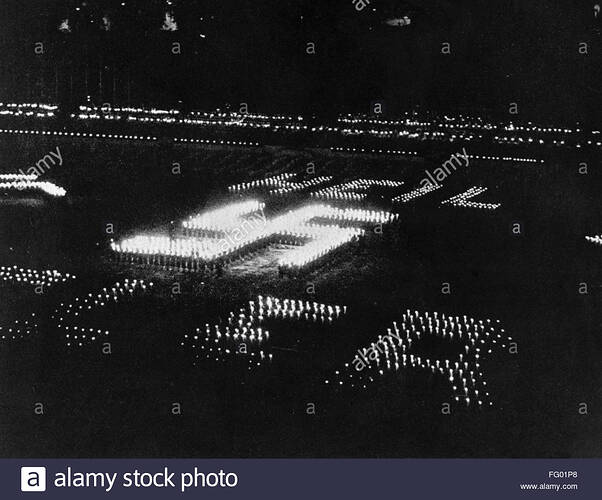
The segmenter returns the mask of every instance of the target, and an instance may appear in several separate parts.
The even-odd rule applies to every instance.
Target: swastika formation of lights
[[[36,334],[38,325],[35,321],[36,314],[32,313],[30,317],[34,319],[24,321],[14,320],[13,325],[8,327],[0,326],[0,340],[15,340],[22,339],[33,334]]]
[[[368,347],[358,351],[352,363],[346,363],[343,369],[335,372],[334,380],[324,380],[328,384],[333,383],[339,386],[349,384],[353,387],[367,388],[368,384],[375,382],[378,378],[403,369],[412,368],[423,369],[442,376],[450,382],[454,401],[467,404],[493,405],[481,367],[481,358],[486,354],[491,354],[495,347],[505,348],[512,338],[505,335],[505,330],[499,327],[499,320],[479,320],[466,316],[449,316],[445,314],[413,311],[407,309],[400,321],[395,321],[387,331],[386,335],[379,335],[377,340]],[[446,343],[459,342],[464,347],[456,359],[433,359],[413,354],[410,349],[427,336],[433,336]]]
[[[292,321],[302,321],[318,323],[332,323],[346,313],[346,306],[333,305],[294,299],[281,299],[269,296],[264,297],[260,295],[257,300],[249,301],[248,306],[240,309],[236,312],[230,312],[226,321],[210,326],[207,322],[203,328],[197,328],[193,334],[185,334],[180,346],[196,350],[195,361],[202,358],[218,361],[225,361],[235,359],[246,359],[249,365],[248,369],[273,361],[273,355],[270,340],[271,335],[269,331],[261,326],[268,320],[273,319]],[[244,351],[240,349],[244,343]]]
[[[494,210],[500,207],[501,203],[484,203],[468,201],[472,198],[486,192],[488,188],[473,186],[466,191],[450,198],[442,202],[441,205],[450,204],[454,206],[487,210]]]
[[[75,319],[79,319],[89,311],[105,307],[111,303],[117,303],[123,300],[128,300],[145,295],[153,286],[153,282],[147,283],[142,280],[130,280],[126,278],[123,283],[117,282],[110,288],[103,288],[97,294],[89,293],[84,298],[77,297],[69,304],[61,303],[50,318],[57,320],[57,328],[65,331],[66,347],[80,347],[91,344],[109,335],[109,331],[96,328],[84,327],[72,324]]]
[[[367,196],[366,191],[373,187],[384,188],[396,188],[405,184],[401,181],[386,180],[360,179],[355,180],[321,189],[313,192],[309,195],[313,198],[325,200],[363,201]]]
[[[66,195],[66,190],[50,182],[44,181],[36,181],[36,176],[32,174],[0,174],[0,190],[5,190],[10,191],[14,190],[23,191],[39,190],[55,197],[62,197]]]
[[[264,204],[255,200],[229,203],[224,207],[192,216],[182,223],[185,236],[174,238],[164,235],[137,235],[118,242],[110,242],[113,251],[128,258],[131,262],[172,267],[190,271],[205,270],[206,263],[222,259],[228,260],[261,245],[272,243],[284,243],[298,245],[279,259],[278,266],[287,269],[298,269],[316,261],[334,250],[364,234],[364,230],[356,225],[392,223],[399,215],[381,211],[349,208],[344,209],[320,204],[311,205],[292,210],[268,220],[262,213]],[[325,221],[336,221],[336,225],[329,224]]]
[[[71,280],[76,279],[76,277],[67,273],[63,274],[55,270],[46,270],[40,271],[33,269],[19,268],[15,265],[11,267],[0,266],[0,278],[4,281],[8,281],[22,284],[41,285],[44,287],[49,287],[53,284],[66,282],[71,279]]]
[[[585,236],[585,239],[588,241],[597,245],[602,245],[602,235],[596,235],[594,236]]]
[[[393,203],[406,203],[415,199],[426,195],[442,187],[440,184],[435,185],[431,184],[427,184],[427,185],[413,190],[407,193],[398,196],[392,199]]]

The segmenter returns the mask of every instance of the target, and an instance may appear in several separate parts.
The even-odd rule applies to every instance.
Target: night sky
[[[335,115],[341,112],[369,112],[371,102],[384,100],[386,112],[392,116],[415,106],[442,111],[473,111],[505,116],[510,102],[518,102],[521,118],[567,122],[595,121],[601,95],[600,19],[594,18],[595,1],[523,0],[482,0],[372,1],[369,7],[358,13],[350,0],[308,1],[159,0],[94,1],[4,0],[1,23],[0,62],[3,76],[0,86],[2,100],[82,102],[88,94],[93,102],[174,106],[205,109],[247,102],[251,111]],[[179,31],[161,31],[165,11],[172,11]],[[413,21],[410,26],[392,27],[383,24],[386,19],[406,15]],[[69,19],[71,33],[59,33],[61,19]],[[104,15],[111,21],[110,32],[100,29]],[[44,54],[34,54],[34,43],[44,42]],[[451,54],[440,53],[444,42],[451,43]],[[579,43],[588,43],[588,54],[579,54]],[[306,54],[307,42],[315,43],[315,54]],[[174,42],[181,44],[181,54],[171,53]]]

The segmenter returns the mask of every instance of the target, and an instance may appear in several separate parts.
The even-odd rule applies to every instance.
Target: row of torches
[[[282,181],[280,186],[269,190],[269,194],[282,196],[283,195],[287,195],[291,193],[301,192],[332,180],[332,176],[319,176],[297,182],[291,182],[287,180]]]
[[[310,193],[310,197],[323,200],[354,201],[358,202],[366,199],[367,195],[364,191],[366,191],[370,188],[374,187],[383,188],[397,188],[405,184],[401,181],[368,179],[361,178],[340,184],[321,189]]]
[[[289,179],[297,175],[293,173],[283,173],[263,179],[259,179],[247,182],[245,182],[229,186],[228,191],[232,193],[238,193],[254,189],[271,188],[280,188]]]
[[[332,147],[331,150],[334,151],[352,153],[375,154],[383,154],[407,156],[417,156],[420,154],[415,151],[410,151],[391,149],[360,148],[352,147]],[[508,161],[518,163],[544,163],[544,160],[541,160],[533,158],[520,157],[475,155],[470,155],[469,158],[490,160],[493,161]]]
[[[254,115],[249,113],[209,114],[190,113],[189,116],[182,116],[175,110],[156,110],[152,109],[130,110],[123,108],[93,108],[80,106],[81,113],[71,115],[71,117],[83,120],[98,119],[117,121],[122,119],[133,122],[188,125],[206,127],[216,126],[220,127],[231,126],[246,128],[271,128],[275,133],[280,130],[309,131],[318,133],[329,132],[345,135],[370,135],[387,138],[396,137],[405,137],[418,140],[470,141],[477,137],[482,138],[482,134],[473,131],[485,130],[490,131],[496,130],[513,132],[520,131],[543,133],[571,134],[581,129],[553,128],[538,127],[533,125],[517,126],[511,124],[498,124],[486,123],[479,120],[466,122],[461,115],[459,122],[454,116],[450,121],[448,117],[418,121],[414,119],[396,120],[369,120],[359,117],[339,117],[339,123],[354,124],[354,128],[344,127],[312,126],[300,124],[300,117],[273,115]],[[42,105],[28,103],[16,104],[12,103],[5,105],[0,102],[0,114],[34,116],[44,118],[54,116],[55,107],[42,108]],[[521,137],[496,135],[493,140],[500,143],[527,144],[546,144],[543,139],[535,137]],[[543,163],[544,161],[531,158],[500,156],[475,156],[474,158],[516,162]],[[339,150],[379,153],[413,155],[418,153],[390,149],[332,148]],[[181,142],[210,142],[222,144],[242,145],[251,146],[260,144],[242,141],[211,141],[195,139],[180,139]],[[104,137],[157,140],[157,137],[141,136],[121,136],[110,134],[93,134]],[[602,142],[593,137],[586,141],[588,145],[602,146]],[[565,145],[564,139],[559,141],[554,140],[553,145]],[[582,147],[580,143],[575,143],[576,148]],[[50,110],[42,112],[35,108]],[[360,126],[368,124],[368,129]],[[201,120],[194,116],[202,116]],[[386,129],[382,126],[393,127]],[[74,133],[62,133],[68,135]]]
[[[441,185],[428,184],[415,189],[411,191],[398,196],[393,198],[392,201],[394,203],[406,203],[426,195],[440,188]]]

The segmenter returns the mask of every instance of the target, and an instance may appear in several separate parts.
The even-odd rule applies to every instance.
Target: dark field
[[[77,279],[36,293],[32,286],[0,283],[0,327],[36,314],[38,331],[21,339],[0,341],[0,455],[27,457],[187,457],[593,457],[602,454],[598,417],[602,403],[601,342],[602,249],[585,241],[585,236],[601,233],[600,174],[592,168],[587,176],[577,174],[578,159],[565,157],[533,165],[475,161],[446,179],[442,189],[394,209],[401,219],[338,253],[319,267],[297,276],[279,275],[273,263],[278,249],[263,249],[218,272],[188,273],[114,263],[107,242],[143,229],[159,228],[227,198],[227,185],[286,172],[303,172],[308,162],[315,163],[315,175],[332,175],[340,182],[360,177],[404,180],[403,193],[415,187],[433,163],[396,157],[336,154],[326,150],[301,150],[261,147],[255,149],[133,144],[123,142],[3,137],[0,149],[5,174],[28,166],[58,144],[65,162],[45,175],[68,190],[65,198],[0,199],[0,265],[59,270],[77,275]],[[494,405],[480,409],[452,403],[450,415],[440,410],[452,395],[445,379],[415,369],[387,375],[365,389],[336,388],[323,382],[408,309],[495,320],[518,344],[518,354],[499,348],[483,358],[483,368]],[[348,306],[346,316],[330,324],[270,320],[267,324],[274,341],[274,362],[251,370],[239,360],[198,360],[181,341],[196,328],[218,323],[261,294]],[[69,348],[51,316],[58,305],[127,279],[154,281],[154,291],[82,315],[79,325],[110,331],[111,354],[103,354],[99,343]],[[441,201],[476,184],[490,188],[477,201],[502,203],[495,212],[440,205]],[[426,341],[415,350],[426,355],[453,353],[459,348]],[[268,209],[275,211],[308,199],[303,195],[271,200]],[[392,204],[376,196],[369,205],[389,210]],[[522,235],[512,234],[512,223],[521,223]],[[44,403],[44,415],[34,414],[37,402]],[[589,415],[579,414],[580,403],[588,403]],[[579,294],[579,283],[587,283],[589,294]],[[181,403],[181,414],[172,414],[173,402]],[[451,294],[442,294],[442,283],[450,283]],[[171,173],[175,161],[182,167],[179,175]],[[107,224],[113,224],[114,234],[106,234]]]

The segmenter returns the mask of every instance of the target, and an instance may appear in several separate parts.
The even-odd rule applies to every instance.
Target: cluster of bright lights
[[[316,237],[305,244],[294,248],[289,251],[279,259],[279,266],[289,269],[299,269],[313,263],[326,256],[338,248],[357,239],[364,234],[364,230],[356,228],[339,228],[335,226],[320,226],[317,232],[314,226],[312,233],[303,231],[309,229],[307,225],[290,232],[300,236],[309,235]]]
[[[37,333],[38,326],[35,319],[36,313],[31,313],[31,320],[23,320],[25,321],[15,320],[11,326],[7,327],[0,326],[0,340],[14,340],[23,339]]]
[[[57,328],[65,331],[66,347],[80,347],[88,345],[108,336],[110,331],[96,328],[84,327],[72,324],[75,321],[91,310],[105,307],[109,304],[132,299],[146,294],[153,288],[153,282],[147,283],[142,280],[135,279],[131,280],[126,278],[123,283],[117,282],[110,288],[103,288],[97,293],[90,293],[86,296],[81,298],[77,297],[70,303],[61,303],[50,318],[57,320]]]
[[[264,204],[256,200],[247,200],[228,204],[223,207],[191,216],[181,224],[185,237],[174,238],[164,235],[136,235],[111,244],[111,250],[133,262],[177,268],[184,270],[194,270],[205,269],[205,263],[224,258],[230,259],[237,255],[250,251],[253,245],[266,245],[271,242],[282,243],[284,237],[287,243],[299,246],[291,250],[278,261],[280,267],[292,269],[298,269],[317,260],[345,244],[353,241],[365,233],[361,225],[392,223],[399,215],[383,211],[347,208],[338,208],[322,204],[309,205],[286,212],[271,219],[266,219],[263,213]],[[328,225],[327,221],[336,221],[336,225]]]
[[[228,191],[232,193],[237,193],[256,189],[269,188],[277,188],[282,187],[283,183],[287,182],[287,180],[297,175],[293,173],[284,173],[282,174],[276,175],[265,179],[255,180],[249,182],[241,183],[229,186]]]
[[[43,118],[51,118],[55,116],[55,112],[59,107],[55,105],[51,105],[34,103],[0,103],[0,116],[26,117]]]
[[[406,203],[411,201],[415,199],[426,195],[442,187],[440,184],[434,185],[430,183],[426,185],[403,194],[392,199],[393,203]]]
[[[199,229],[217,231],[227,231],[239,226],[241,222],[241,217],[248,216],[264,211],[265,203],[254,200],[247,200],[242,202],[232,203],[220,208],[193,215],[182,223],[183,227],[187,229]]]
[[[371,224],[383,224],[390,223],[398,219],[399,215],[390,213],[385,211],[351,208],[338,208],[325,205],[315,205],[316,209],[319,214],[314,217],[320,218],[322,217],[332,219],[336,221],[351,222],[359,222]]]
[[[262,326],[269,320],[275,320],[300,321],[329,324],[337,320],[346,313],[346,306],[333,305],[294,299],[282,299],[270,296],[259,296],[256,300],[248,302],[248,306],[235,312],[230,312],[226,321],[210,326],[207,322],[203,328],[197,328],[193,334],[185,334],[181,346],[195,350],[195,361],[202,358],[223,362],[234,359],[247,359],[249,369],[260,366],[265,363],[274,360],[270,341],[271,333]]]
[[[321,189],[310,194],[312,198],[324,200],[349,201],[355,201],[357,202],[365,200],[367,196],[367,191],[371,188],[397,188],[405,184],[401,181],[366,179],[361,178],[340,184]]]
[[[332,176],[319,176],[297,182],[292,182],[285,179],[279,182],[279,186],[269,191],[270,194],[275,195],[285,195],[296,192],[301,192],[332,180]]]
[[[164,256],[187,257],[202,260],[211,260],[217,257],[220,253],[218,246],[219,240],[217,239],[185,237],[187,238],[172,238],[162,235],[138,235],[124,239],[118,243],[111,241],[111,246],[112,250],[119,253],[134,254],[142,256]],[[162,264],[162,260],[157,260],[148,263]]]
[[[487,191],[487,188],[483,187],[473,186],[466,191],[450,198],[442,202],[441,205],[448,204],[460,207],[483,209],[484,210],[494,210],[500,207],[501,203],[482,203],[469,201],[470,199]]]
[[[588,241],[597,245],[602,245],[602,235],[595,235],[593,236],[585,236],[585,239]]]
[[[0,266],[0,280],[22,284],[35,285],[41,285],[44,287],[48,287],[58,283],[64,283],[70,280],[76,279],[76,277],[67,273],[61,273],[56,270],[49,270],[39,271],[34,269],[24,268],[19,268],[15,265],[11,267]]]
[[[496,347],[504,349],[513,338],[505,336],[505,330],[499,327],[499,320],[479,320],[465,315],[461,317],[429,312],[422,313],[407,309],[400,321],[393,322],[385,335],[379,335],[377,340],[368,347],[359,350],[351,363],[346,363],[343,369],[335,372],[334,380],[324,380],[328,384],[333,383],[339,386],[347,385],[365,388],[382,377],[409,368],[426,370],[443,377],[449,381],[454,401],[481,406],[485,404],[493,405],[482,370],[481,363],[483,357],[493,352]],[[411,353],[412,347],[427,337],[435,337],[452,346],[452,342],[461,343],[463,352],[456,358],[433,359]]]
[[[34,191],[38,190],[55,197],[62,197],[66,195],[66,191],[65,189],[47,181],[36,181],[37,176],[30,174],[0,174],[0,190],[13,191]]]
[[[305,243],[289,251],[280,258],[279,264],[282,268],[294,270],[302,268],[317,261],[341,246],[356,240],[364,234],[364,230],[356,227],[346,227],[322,225],[322,220],[335,220],[343,223],[364,225],[369,224],[384,224],[392,222],[398,218],[397,214],[381,211],[357,209],[341,209],[327,205],[310,205],[299,209],[291,211],[277,219],[274,231],[283,234],[292,234],[305,239]],[[320,221],[320,224],[310,224],[314,220]]]
[[[184,236],[174,238],[167,235],[136,235],[117,242],[111,241],[111,249],[119,255],[126,257],[133,263],[171,267],[184,271],[206,270],[206,263],[225,258],[231,258],[248,249],[251,244],[264,241],[273,234],[263,215],[264,203],[254,200],[247,200],[232,203],[220,208],[193,215],[181,223]]]

